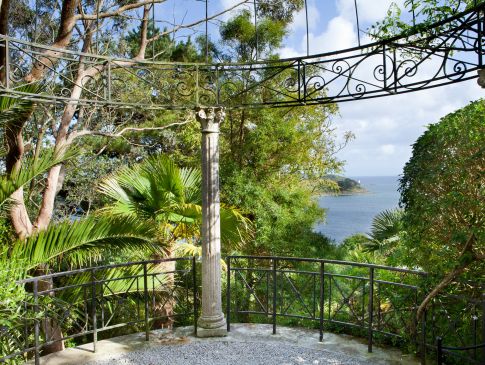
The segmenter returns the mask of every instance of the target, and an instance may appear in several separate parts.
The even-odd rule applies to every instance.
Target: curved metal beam
[[[237,108],[283,107],[340,102],[399,94],[437,87],[479,77],[477,71],[483,68],[484,46],[485,40],[483,35],[485,3],[435,24],[427,29],[382,41],[336,52],[280,60],[258,61],[252,63],[218,64],[168,63],[148,61],[140,62],[64,50],[56,50],[58,61],[50,70],[44,84],[44,93],[40,95],[23,94],[15,90],[16,85],[22,85],[22,77],[49,47],[31,43],[0,35],[0,47],[5,47],[9,52],[8,83],[0,86],[0,91],[13,96],[53,103],[75,102],[81,104],[126,108],[171,109],[191,109],[198,106]],[[69,75],[69,70],[82,61],[87,69],[97,69],[82,82],[83,94],[81,99],[71,100],[66,92],[75,82]]]

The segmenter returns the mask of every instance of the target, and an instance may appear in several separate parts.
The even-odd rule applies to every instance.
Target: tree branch
[[[156,127],[126,127],[118,132],[114,133],[109,133],[97,131],[87,130],[81,130],[76,132],[72,132],[70,138],[70,142],[79,137],[90,135],[103,136],[103,137],[116,138],[122,137],[124,133],[131,132],[159,131],[167,129],[172,127],[185,125],[191,122],[191,118],[181,122],[175,122],[164,126]]]
[[[466,243],[462,251],[459,256],[459,258],[463,257],[465,253],[470,252],[472,253],[472,258],[463,262],[459,264],[452,270],[447,274],[443,278],[431,291],[421,303],[418,308],[416,314],[417,321],[419,322],[431,300],[435,297],[448,285],[457,277],[463,273],[468,267],[472,262],[476,261],[478,257],[473,251],[473,245],[475,241],[475,236],[471,234]]]
[[[146,5],[150,5],[156,3],[162,3],[167,0],[145,0],[137,3],[129,4],[122,6],[115,11],[98,13],[99,14],[78,14],[75,19],[82,20],[94,20],[107,18],[121,15],[122,13],[126,11],[135,9]]]
[[[185,29],[190,28],[203,23],[207,20],[211,20],[220,16],[228,12],[233,10],[238,7],[246,3],[248,3],[252,0],[243,0],[224,10],[211,16],[206,19],[205,18],[194,22],[189,24],[182,24],[177,26],[170,30],[159,33],[153,37],[148,40],[148,43],[158,40],[162,36],[174,33],[181,29]]]

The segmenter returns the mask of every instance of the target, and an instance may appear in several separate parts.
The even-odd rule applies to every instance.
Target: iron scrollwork
[[[483,35],[485,3],[456,15],[448,19],[415,33],[336,52],[281,60],[261,61],[248,64],[184,64],[147,61],[139,62],[96,55],[88,55],[68,50],[58,50],[55,62],[47,61],[42,56],[48,47],[0,35],[0,47],[8,48],[8,85],[0,85],[0,91],[18,97],[29,97],[39,101],[61,103],[73,101],[81,104],[121,106],[126,108],[165,109],[189,109],[199,105],[210,106],[224,106],[228,108],[293,106],[336,102],[379,97],[441,86],[478,77],[477,71],[483,70],[483,57],[485,53],[485,39]],[[47,74],[42,95],[17,94],[15,89],[25,82],[25,77],[34,66],[44,68]],[[89,69],[98,71],[76,80],[76,71],[80,61]],[[74,98],[70,91],[75,85],[82,89],[82,97]]]

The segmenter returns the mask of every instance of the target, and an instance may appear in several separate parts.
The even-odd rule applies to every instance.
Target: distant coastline
[[[322,196],[334,195],[339,195],[346,196],[344,195],[366,194],[370,192],[360,184],[360,180],[356,180],[346,177],[338,175],[327,175],[325,178],[337,184],[335,188],[330,187],[325,190],[320,194]]]
[[[368,193],[364,194],[360,193],[340,194],[326,194],[318,197],[318,205],[326,210],[326,216],[325,221],[315,225],[315,231],[328,237],[339,244],[352,234],[369,232],[371,228],[373,218],[379,213],[384,210],[397,208],[400,196],[398,191],[399,181],[399,176],[353,176],[352,179],[360,184]]]

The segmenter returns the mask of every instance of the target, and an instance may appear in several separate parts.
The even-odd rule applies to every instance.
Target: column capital
[[[483,69],[479,69],[477,72],[479,76],[478,80],[477,81],[478,85],[482,87],[483,88],[485,88],[485,68],[481,68]]]
[[[196,118],[201,125],[202,131],[204,133],[219,133],[219,125],[224,121],[225,115],[225,109],[222,107],[199,107],[195,109]]]

